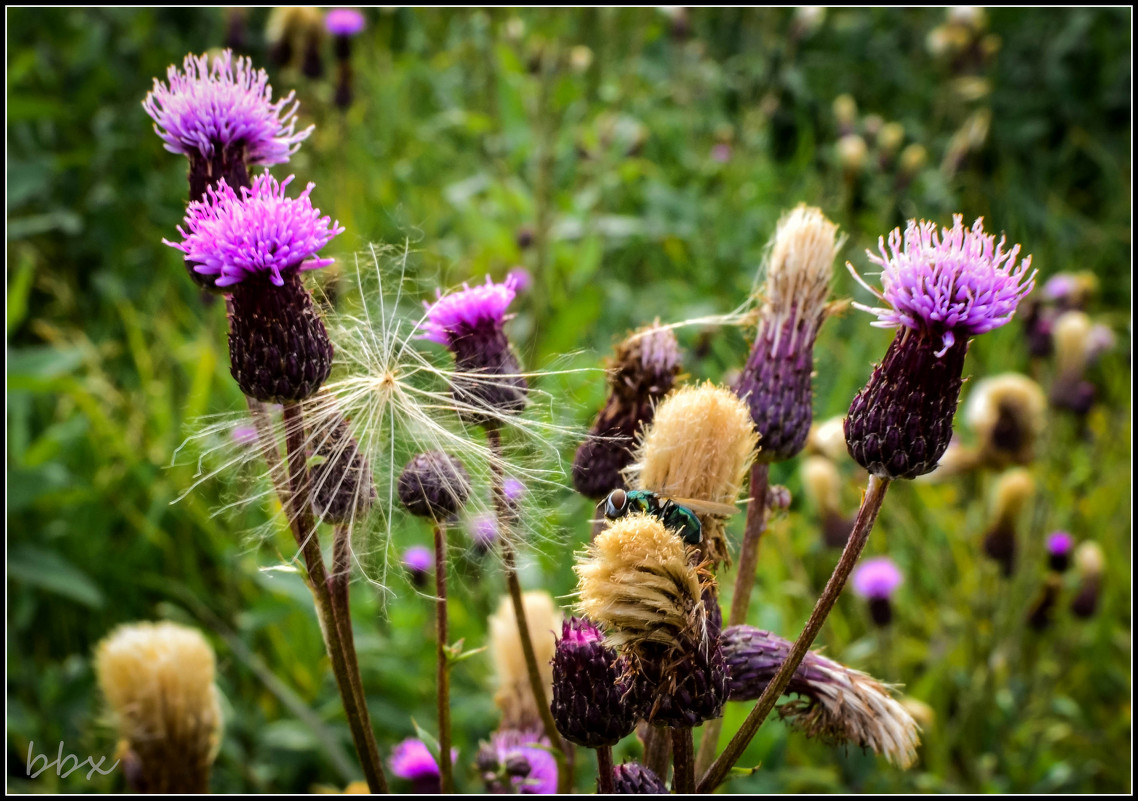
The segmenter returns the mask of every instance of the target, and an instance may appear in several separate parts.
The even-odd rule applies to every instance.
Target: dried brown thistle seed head
[[[494,702],[502,712],[502,729],[539,729],[543,722],[531,690],[515,614],[510,597],[506,596],[501,601],[497,610],[489,619],[490,655],[493,663],[497,686]],[[552,663],[556,649],[556,632],[560,629],[562,616],[548,592],[532,591],[522,595],[525,614],[547,700],[551,695],[553,676]]]
[[[215,660],[213,650],[198,630],[168,622],[132,624],[121,626],[96,646],[95,670],[99,685],[111,709],[121,738],[126,742],[131,788],[144,793],[208,793],[210,769],[220,743],[222,724],[218,693],[214,680]]]
[[[729,505],[736,504],[745,475],[754,458],[758,440],[747,404],[728,389],[708,382],[701,385],[687,386],[675,390],[657,407],[652,425],[648,428],[638,449],[636,463],[629,467],[627,474],[633,487],[652,491],[661,495]],[[694,511],[700,516],[707,556],[713,564],[728,562],[728,557],[723,518]]]

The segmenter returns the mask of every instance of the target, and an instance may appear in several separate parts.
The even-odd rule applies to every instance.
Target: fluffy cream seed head
[[[766,263],[766,280],[762,291],[765,299],[762,316],[771,318],[778,327],[772,346],[772,355],[777,351],[784,322],[790,322],[790,335],[795,339],[806,333],[812,339],[826,312],[826,302],[833,273],[833,262],[841,245],[837,235],[837,225],[827,219],[820,209],[802,204],[780,217]],[[791,342],[788,349],[793,350],[799,343]]]
[[[1003,455],[1022,463],[1030,460],[1035,440],[1042,433],[1048,400],[1041,387],[1027,376],[1017,373],[1005,373],[981,380],[972,392],[964,409],[964,422],[976,433],[982,448],[992,457]],[[1001,443],[996,441],[997,425],[1005,427],[1014,423],[1016,443]]]
[[[489,619],[490,655],[493,663],[497,687],[494,701],[502,713],[502,729],[526,730],[541,727],[541,719],[530,686],[516,618],[511,599],[507,596],[502,598],[497,610]],[[552,661],[556,650],[556,633],[561,630],[562,615],[548,592],[531,590],[523,595],[523,607],[546,697],[551,697],[553,677]]]
[[[1020,516],[1035,490],[1035,482],[1029,471],[1022,468],[1016,468],[1007,471],[998,478],[994,494],[994,519],[998,524],[1013,525]]]
[[[758,439],[747,404],[728,389],[707,382],[701,385],[685,386],[669,394],[657,408],[652,424],[645,433],[638,450],[636,462],[628,468],[629,485],[668,496],[732,505],[737,501],[744,478],[755,456]],[[728,557],[722,519],[712,515],[699,514],[708,555],[715,564],[726,561]]]
[[[696,628],[699,634],[705,624],[706,609],[700,598],[710,577],[691,564],[696,550],[688,546],[653,516],[637,514],[616,520],[589,545],[586,557],[573,567],[578,576],[579,613],[607,629],[606,645],[635,652],[638,645],[647,643],[676,644],[682,633]]]
[[[129,746],[131,758],[137,758],[141,785],[135,789],[148,792],[204,792],[208,787],[209,768],[219,747],[222,724],[218,692],[214,682],[215,660],[213,650],[198,630],[168,622],[124,624],[97,645],[94,666],[99,685],[112,711],[120,736]]]
[[[820,456],[811,456],[804,459],[800,470],[804,491],[816,508],[825,513],[840,513],[840,498],[841,478],[837,467],[830,459]]]
[[[1089,344],[1093,325],[1088,315],[1078,310],[1066,312],[1058,317],[1053,324],[1052,335],[1056,355],[1057,371],[1061,376],[1082,376],[1087,364],[1089,353]]]

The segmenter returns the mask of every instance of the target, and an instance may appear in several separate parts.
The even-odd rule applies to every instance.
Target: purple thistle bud
[[[413,786],[412,794],[439,794],[441,790],[440,770],[438,764],[426,745],[418,739],[409,738],[394,747],[390,760],[391,770],[397,777],[411,781]]]
[[[635,729],[638,707],[634,700],[627,697],[634,686],[627,676],[628,666],[627,660],[619,658],[616,651],[603,645],[604,635],[600,628],[586,619],[573,617],[562,622],[562,638],[558,640],[553,661],[553,678],[551,711],[559,732],[568,740],[579,745],[592,748],[614,745]]]
[[[434,564],[433,553],[427,547],[416,545],[408,548],[404,553],[402,562],[404,567],[408,572],[412,582],[417,587],[424,587]]]
[[[417,455],[407,464],[399,477],[397,490],[401,503],[414,515],[432,518],[437,521],[444,521],[457,513],[468,500],[470,492],[470,477],[462,463],[457,459],[441,451],[428,451]]]
[[[668,794],[669,790],[663,780],[654,772],[640,763],[632,762],[613,766],[614,794]]]
[[[953,229],[944,228],[938,236],[934,223],[910,221],[902,244],[900,228],[889,234],[890,255],[886,253],[884,238],[879,239],[880,256],[869,253],[870,260],[882,267],[882,291],[871,288],[847,265],[858,281],[889,306],[881,308],[854,305],[878,315],[877,327],[901,327],[884,359],[852,403],[844,425],[849,454],[873,475],[886,479],[913,478],[932,471],[951,441],[952,423],[959,395],[969,337],[1001,326],[1012,318],[1018,303],[1033,287],[1034,272],[1029,275],[1030,255],[1017,264],[1019,244],[1004,252],[1004,242],[984,233],[979,218],[971,230],[964,229],[961,215],[955,215]]]
[[[273,103],[267,72],[253,69],[251,58],[235,57],[228,49],[209,64],[207,56],[186,55],[181,72],[176,66],[169,66],[167,73],[168,86],[155,78],[153,88],[142,103],[167,151],[186,154],[191,160],[191,200],[200,198],[208,186],[225,177],[233,184],[247,184],[247,166],[285,163],[314,129],[312,125],[296,133],[296,114],[299,104],[293,101],[294,92]]]
[[[299,401],[311,396],[323,383],[331,372],[333,348],[311,297],[300,281],[299,272],[329,265],[333,260],[316,258],[317,251],[344,230],[314,209],[309,199],[312,184],[296,199],[286,197],[285,190],[292,177],[279,184],[268,172],[256,177],[251,188],[242,188],[240,199],[225,180],[207,191],[206,199],[189,203],[181,242],[162,241],[184,252],[195,273],[216,277],[216,287],[233,287],[229,339],[232,375],[247,396],[266,402]]]
[[[604,406],[593,423],[588,437],[577,450],[573,465],[574,487],[585,497],[601,499],[617,488],[628,488],[621,472],[635,460],[631,449],[640,431],[651,423],[657,402],[670,392],[681,368],[678,345],[672,331],[656,324],[635,332],[617,346],[608,376],[609,394]]]
[[[1067,531],[1056,531],[1048,536],[1046,544],[1049,560],[1050,569],[1059,572],[1063,572],[1068,569],[1074,545],[1074,539]]]
[[[476,763],[489,792],[499,794],[513,792],[523,794],[554,794],[557,790],[557,765],[546,738],[535,732],[512,730],[495,732],[491,737],[491,741],[480,748]]]
[[[733,391],[747,401],[755,426],[761,437],[757,461],[770,463],[789,459],[801,450],[806,441],[812,420],[812,401],[813,347],[819,328],[824,320],[833,260],[837,250],[836,227],[818,209],[801,205],[779,219],[767,266],[767,278],[762,290],[765,301],[760,313],[756,337],[746,365]]]
[[[427,309],[421,337],[446,346],[454,354],[457,370],[452,385],[452,394],[461,406],[460,415],[476,424],[483,424],[507,414],[518,414],[524,409],[528,385],[503,330],[507,308],[516,295],[516,282],[508,276],[503,284],[496,284],[487,276],[486,284],[472,288],[465,283],[462,291],[440,296],[434,304],[423,303]]]

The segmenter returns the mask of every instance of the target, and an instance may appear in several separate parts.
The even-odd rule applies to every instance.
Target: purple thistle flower
[[[325,17],[325,29],[334,36],[352,36],[362,31],[365,26],[365,19],[362,13],[358,10],[346,8],[337,8],[329,11]]]
[[[254,426],[243,425],[232,429],[231,436],[234,442],[241,444],[251,444],[257,442],[259,436],[257,430]]]
[[[635,686],[630,676],[630,665],[626,659],[620,658],[615,650],[604,645],[604,632],[588,619],[572,617],[562,622],[562,636],[557,642],[553,663],[553,675],[551,713],[560,734],[573,743],[592,748],[614,745],[633,730],[639,715],[640,700],[631,696]]]
[[[508,276],[502,284],[496,285],[488,274],[485,284],[471,288],[468,283],[463,283],[463,290],[445,295],[439,290],[437,301],[433,304],[423,301],[427,311],[422,338],[445,346],[453,350],[457,342],[473,330],[489,327],[500,329],[506,319],[505,311],[516,295],[518,286],[516,278]]]
[[[398,777],[412,781],[417,787],[434,787],[434,792],[438,793],[440,771],[437,762],[425,744],[417,739],[409,738],[394,747],[390,761],[391,770]]]
[[[208,56],[186,55],[181,72],[173,64],[167,71],[168,86],[157,79],[142,105],[155,124],[155,131],[163,140],[167,151],[209,159],[217,149],[242,148],[248,164],[265,166],[286,162],[313,130],[313,125],[296,133],[296,114],[299,104],[293,101],[294,92],[273,103],[267,72],[253,69],[251,58],[235,56],[227,49],[208,66]]]
[[[882,291],[869,287],[847,262],[856,280],[889,305],[886,309],[854,304],[878,316],[875,327],[901,327],[882,362],[852,402],[844,426],[849,453],[857,463],[881,479],[915,478],[933,470],[948,446],[962,382],[964,362],[971,336],[997,328],[1011,319],[1020,300],[1034,287],[1034,272],[1027,274],[1031,261],[1030,255],[1017,264],[1019,244],[1004,252],[1004,241],[984,234],[980,218],[969,232],[963,228],[961,215],[954,215],[954,227],[937,233],[935,224],[910,220],[903,242],[899,228],[888,236],[892,258],[886,253],[884,238],[879,238],[880,258],[869,252],[870,260],[882,266]]]
[[[218,287],[230,286],[257,277],[266,278],[278,288],[285,284],[285,274],[324,267],[334,262],[329,258],[315,258],[317,252],[345,229],[312,206],[309,196],[315,185],[311,182],[297,198],[288,198],[285,191],[293,176],[279,183],[267,171],[253,179],[251,188],[242,188],[240,197],[223,179],[216,189],[208,188],[204,200],[190,202],[184,219],[190,233],[178,226],[184,242],[178,243],[163,239],[165,244],[183,251],[197,273],[218,276],[215,282]]]
[[[1018,303],[1033,289],[1035,270],[1029,274],[1031,255],[1016,264],[1021,245],[1004,250],[1005,240],[984,233],[980,217],[969,231],[963,227],[963,215],[956,214],[952,228],[942,228],[939,234],[935,222],[910,220],[903,237],[899,227],[889,234],[887,253],[884,237],[879,237],[879,256],[867,250],[868,260],[882,267],[882,291],[868,285],[847,262],[847,266],[859,284],[886,303],[888,307],[873,307],[855,303],[856,307],[874,314],[880,319],[873,326],[891,328],[904,326],[941,341],[942,347],[934,354],[940,359],[958,339],[987,332],[1006,324],[1012,318]]]
[[[434,556],[432,551],[425,546],[418,545],[407,548],[404,552],[402,563],[408,573],[412,583],[417,587],[423,587],[426,583],[434,564]]]
[[[502,416],[520,413],[524,408],[528,385],[503,329],[507,308],[516,295],[516,279],[509,277],[501,284],[496,284],[487,275],[486,284],[472,288],[465,283],[462,291],[440,296],[434,304],[424,303],[426,311],[421,338],[445,345],[454,354],[457,371],[452,383],[452,394],[460,405],[458,412],[466,421],[482,425],[501,420]]]
[[[491,792],[504,793],[508,791],[502,782],[504,777],[508,777],[514,792],[522,794],[554,794],[557,790],[557,765],[546,738],[534,732],[507,730],[493,733],[491,742],[480,750],[477,762],[483,778]]]
[[[1071,555],[1074,545],[1074,538],[1066,531],[1056,531],[1049,535],[1046,542],[1046,546],[1050,568],[1058,572],[1065,572],[1070,565]]]
[[[470,524],[470,531],[475,550],[479,555],[487,553],[492,550],[498,537],[498,522],[495,514],[488,513],[474,517]]]
[[[865,560],[856,569],[852,578],[852,584],[854,592],[861,597],[868,599],[888,599],[904,580],[902,574],[892,560],[887,557],[880,557]]]
[[[507,273],[507,281],[513,280],[515,292],[519,294],[527,292],[532,285],[533,281],[531,274],[524,266],[516,266]]]
[[[522,482],[515,478],[511,477],[504,480],[502,486],[502,491],[507,501],[513,504],[518,504],[525,494],[525,486]]]

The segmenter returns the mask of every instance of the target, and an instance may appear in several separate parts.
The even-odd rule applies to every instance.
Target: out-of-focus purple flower
[[[252,426],[247,426],[243,425],[234,428],[231,433],[232,440],[240,444],[250,444],[255,443],[258,439],[258,433],[256,428]]]
[[[432,551],[425,546],[410,546],[404,553],[402,562],[404,567],[408,572],[413,583],[417,586],[424,586],[434,564],[434,557]]]
[[[498,523],[496,517],[492,512],[474,517],[470,524],[470,532],[476,552],[487,553],[493,548],[498,536]]]
[[[1065,299],[1074,293],[1078,286],[1076,277],[1068,273],[1057,273],[1047,280],[1041,290],[1042,297],[1049,301],[1056,301]]]
[[[488,746],[484,746],[478,757],[478,766],[489,789],[493,792],[508,792],[500,781],[506,775],[513,786],[513,792],[524,794],[552,794],[557,792],[557,767],[555,758],[549,749],[548,741],[537,733],[517,730],[507,730],[494,733]]]
[[[1064,531],[1056,531],[1049,535],[1047,539],[1047,550],[1049,554],[1069,554],[1073,548],[1074,542],[1072,535]]]
[[[864,560],[853,573],[852,582],[854,592],[860,596],[869,599],[889,598],[903,580],[902,573],[888,556]]]
[[[507,501],[516,505],[521,500],[525,493],[525,486],[520,480],[511,477],[504,480],[502,488],[503,493]]]
[[[1031,255],[1017,262],[1020,245],[1005,251],[1005,240],[984,233],[980,217],[970,230],[963,227],[963,215],[956,214],[952,228],[943,227],[939,233],[934,222],[910,220],[903,236],[899,227],[889,234],[887,253],[885,237],[879,238],[879,256],[867,250],[869,260],[881,267],[882,290],[871,287],[848,265],[857,282],[885,303],[886,307],[872,307],[856,303],[856,307],[876,315],[879,320],[872,325],[889,328],[903,326],[940,340],[942,347],[935,355],[943,356],[959,338],[986,332],[1002,326],[1012,318],[1018,303],[1033,289],[1035,272],[1030,272]]]
[[[398,777],[412,781],[417,785],[421,783],[428,785],[438,786],[440,772],[437,762],[425,744],[417,739],[409,738],[394,747],[390,761],[391,770]]]
[[[711,149],[711,157],[713,161],[720,163],[725,163],[730,160],[732,153],[732,149],[730,145],[726,143],[718,143]]]
[[[329,11],[325,17],[325,29],[334,36],[351,36],[359,33],[365,26],[365,19],[362,13],[358,10],[346,8],[337,8]]]
[[[438,300],[433,304],[423,302],[427,310],[422,338],[450,347],[463,337],[478,329],[487,327],[500,329],[506,319],[505,311],[516,296],[518,286],[515,278],[509,275],[503,283],[496,285],[488,274],[485,284],[471,287],[465,282],[462,290],[445,295],[439,292]]]
[[[334,237],[346,230],[312,206],[309,196],[314,186],[311,182],[297,198],[287,198],[285,191],[293,176],[279,183],[267,172],[254,178],[251,188],[242,188],[240,196],[223,180],[216,189],[208,188],[205,200],[191,202],[187,209],[185,223],[189,232],[178,226],[184,241],[177,243],[163,239],[165,244],[183,251],[197,273],[217,276],[216,285],[222,287],[240,283],[256,276],[266,278],[278,287],[284,285],[284,273],[325,267],[334,261],[329,258],[316,258],[316,253]]]
[[[516,266],[507,273],[507,281],[513,281],[515,291],[520,294],[528,291],[532,285],[533,281],[531,274],[524,266]]]
[[[286,162],[313,130],[313,125],[296,133],[296,114],[299,104],[293,101],[294,92],[273,103],[267,72],[253,69],[251,58],[243,57],[234,58],[232,51],[226,50],[209,65],[207,56],[186,55],[181,72],[173,64],[167,71],[168,86],[156,79],[142,106],[155,122],[155,129],[170,152],[211,157],[216,148],[241,147],[250,165],[271,165]]]
[[[1049,535],[1046,542],[1049,565],[1053,571],[1063,572],[1070,566],[1071,556],[1074,545],[1074,538],[1066,531],[1056,531]]]

